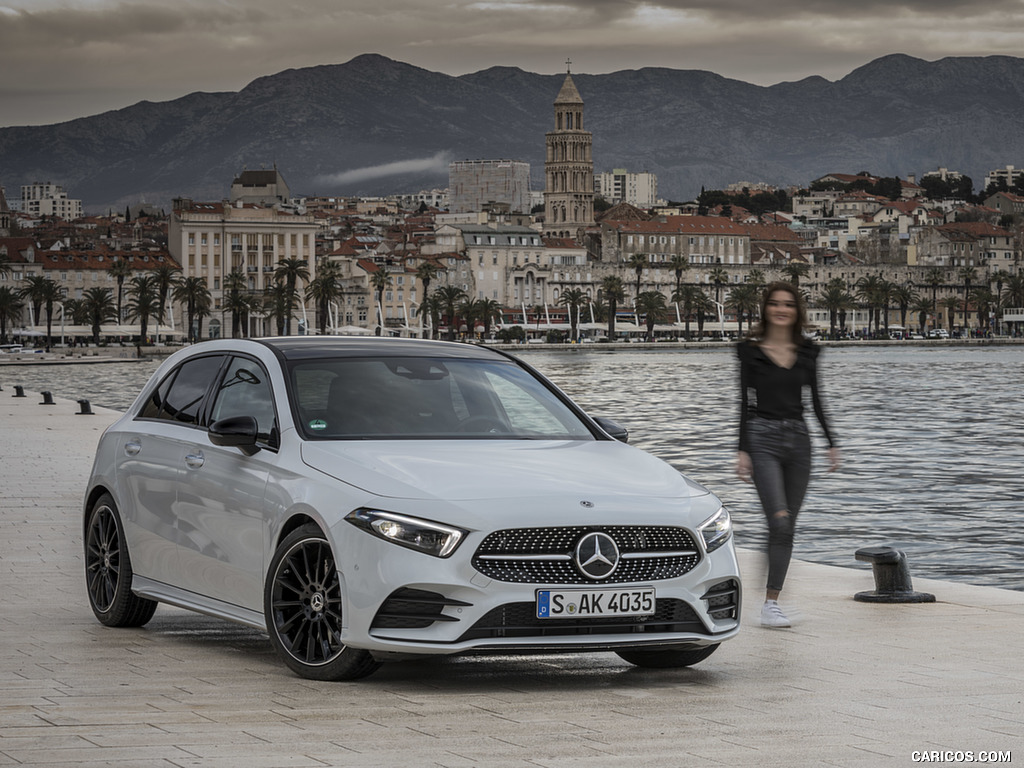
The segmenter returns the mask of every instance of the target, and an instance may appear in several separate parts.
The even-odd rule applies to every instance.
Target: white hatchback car
[[[610,421],[591,418],[546,379],[513,356],[478,346],[416,340],[286,337],[206,342],[177,352],[162,364],[131,408],[101,436],[83,508],[87,590],[94,614],[107,626],[143,626],[160,601],[266,630],[284,662],[299,675],[318,680],[356,679],[371,673],[385,660],[432,654],[613,651],[633,664],[655,667],[687,666],[702,660],[739,630],[741,587],[729,514],[713,494],[655,457],[625,444],[625,431]]]

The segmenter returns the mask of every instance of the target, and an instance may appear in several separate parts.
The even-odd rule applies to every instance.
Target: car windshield
[[[444,358],[382,357],[378,358],[338,358],[295,361],[290,367],[289,383],[301,432],[309,439],[556,439],[591,440],[596,438],[576,414],[537,378],[511,361],[493,361]]]

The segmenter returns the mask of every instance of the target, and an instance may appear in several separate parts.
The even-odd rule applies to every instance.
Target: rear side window
[[[171,373],[156,389],[147,401],[140,414],[140,418],[154,418],[195,425],[198,421],[199,409],[206,393],[209,389],[223,362],[223,356],[210,356],[188,360]]]

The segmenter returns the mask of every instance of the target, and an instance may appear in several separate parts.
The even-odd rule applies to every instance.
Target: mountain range
[[[215,201],[227,196],[232,179],[244,169],[278,166],[294,195],[399,193],[446,186],[450,160],[505,158],[530,162],[535,189],[543,189],[544,133],[554,129],[553,101],[565,77],[499,66],[461,76],[449,76],[369,53],[344,63],[289,70],[257,79],[238,92],[194,93],[169,102],[140,102],[127,108],[53,125],[0,128],[0,179],[13,199],[22,185],[43,180],[61,184],[91,212],[144,202],[165,206],[176,196]],[[944,58],[933,63],[896,53],[870,62],[834,83],[818,76],[762,87],[704,71],[647,68],[600,75],[572,74],[585,103],[584,127],[593,133],[593,159],[597,173],[615,168],[657,173],[661,197],[680,201],[739,180],[801,185],[830,172],[904,176],[945,167],[971,175],[977,190],[990,170],[1024,161],[1024,59],[1004,56]]]

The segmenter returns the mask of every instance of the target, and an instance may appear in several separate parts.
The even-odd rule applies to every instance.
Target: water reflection
[[[822,358],[822,386],[845,460],[840,473],[824,472],[824,442],[811,417],[818,464],[799,524],[796,557],[851,567],[855,550],[869,544],[891,544],[908,552],[914,576],[944,578],[1024,590],[1024,529],[1015,523],[1024,507],[1024,475],[1019,425],[1024,423],[1024,401],[1014,392],[1024,370],[1024,348],[826,348]],[[765,533],[755,491],[734,477],[737,412],[736,359],[729,348],[706,350],[607,351],[586,349],[559,352],[524,350],[522,356],[573,396],[590,413],[612,417],[630,429],[631,443],[654,453],[709,486],[731,507],[737,522],[737,540],[742,546],[762,547]],[[137,363],[0,368],[0,382],[6,390],[20,383],[32,394],[47,388],[61,398],[88,398],[94,405],[127,409],[158,362]]]

